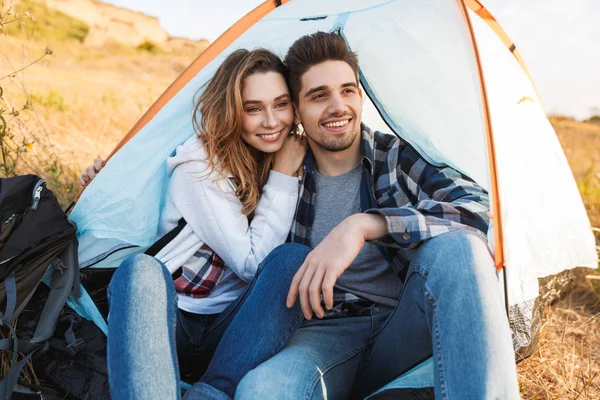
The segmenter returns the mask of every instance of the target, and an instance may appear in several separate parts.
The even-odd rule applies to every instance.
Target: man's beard
[[[343,151],[351,147],[357,137],[360,133],[360,129],[355,125],[354,119],[351,123],[353,125],[351,129],[342,137],[338,138],[328,136],[327,132],[321,135],[317,140],[310,135],[306,135],[317,145],[324,150],[331,152],[338,152]]]

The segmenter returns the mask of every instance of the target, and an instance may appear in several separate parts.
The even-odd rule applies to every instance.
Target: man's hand
[[[384,235],[387,231],[386,221],[381,215],[360,213],[348,217],[338,225],[324,238],[320,244],[311,251],[293,279],[287,298],[286,304],[288,308],[292,307],[299,295],[302,309],[306,319],[311,319],[313,312],[321,319],[324,315],[324,311],[321,305],[321,293],[327,310],[333,308],[333,289],[337,280],[355,259],[364,246],[365,241],[375,239]]]
[[[104,160],[98,158],[94,160],[93,164],[89,166],[79,175],[78,180],[81,186],[84,186],[92,180],[98,172],[102,169],[104,164]]]

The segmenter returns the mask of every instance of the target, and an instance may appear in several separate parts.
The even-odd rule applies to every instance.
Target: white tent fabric
[[[555,132],[544,113],[533,85],[520,65],[492,30],[472,12],[471,17],[480,52],[490,109],[497,163],[503,219],[504,242],[507,277],[508,298],[511,306],[515,348],[528,345],[531,339],[528,326],[533,319],[534,303],[539,294],[538,279],[578,266],[596,268],[598,264],[595,242],[586,212],[572,174]],[[519,329],[515,329],[515,320],[520,320],[526,325]]]
[[[366,104],[364,121],[376,128],[401,136],[433,163],[450,165],[469,175],[485,188],[491,189],[484,109],[477,61],[469,28],[459,1],[437,0],[293,0],[277,8],[250,28],[205,67],[156,114],[109,162],[83,194],[70,216],[79,228],[81,266],[115,267],[125,255],[139,251],[154,241],[167,180],[164,161],[178,145],[194,134],[191,123],[194,95],[210,78],[223,59],[235,49],[265,47],[283,56],[292,42],[303,35],[317,31],[340,31],[351,49],[358,52],[361,69],[361,83],[373,104]],[[508,299],[511,306],[527,305],[530,309],[539,292],[537,279],[579,266],[595,267],[597,263],[593,234],[574,180],[554,132],[543,112],[533,86],[517,61],[489,27],[476,14],[470,13],[480,53],[492,121],[503,215],[505,257],[508,279]],[[526,345],[529,339],[526,335],[515,340],[517,346]],[[109,257],[115,249],[124,249]]]

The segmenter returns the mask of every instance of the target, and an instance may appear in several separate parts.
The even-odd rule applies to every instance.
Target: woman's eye
[[[258,108],[250,108],[245,111],[249,113],[259,112],[261,110]]]
[[[280,103],[276,105],[276,108],[282,108],[286,107],[289,103],[285,102],[281,103]]]

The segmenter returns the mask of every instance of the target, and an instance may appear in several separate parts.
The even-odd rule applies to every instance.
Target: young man
[[[269,296],[251,292],[224,336],[207,372],[185,398],[243,399],[328,399],[363,398],[428,357],[433,356],[436,399],[519,399],[519,394],[511,338],[498,277],[486,241],[489,204],[487,193],[473,181],[450,167],[438,168],[426,162],[413,148],[394,136],[373,132],[361,122],[363,95],[358,84],[358,60],[338,34],[320,32],[300,38],[291,47],[284,61],[289,71],[289,86],[310,145],[296,217],[289,238],[312,249],[293,279],[288,293]],[[281,256],[290,244],[274,250]]]

